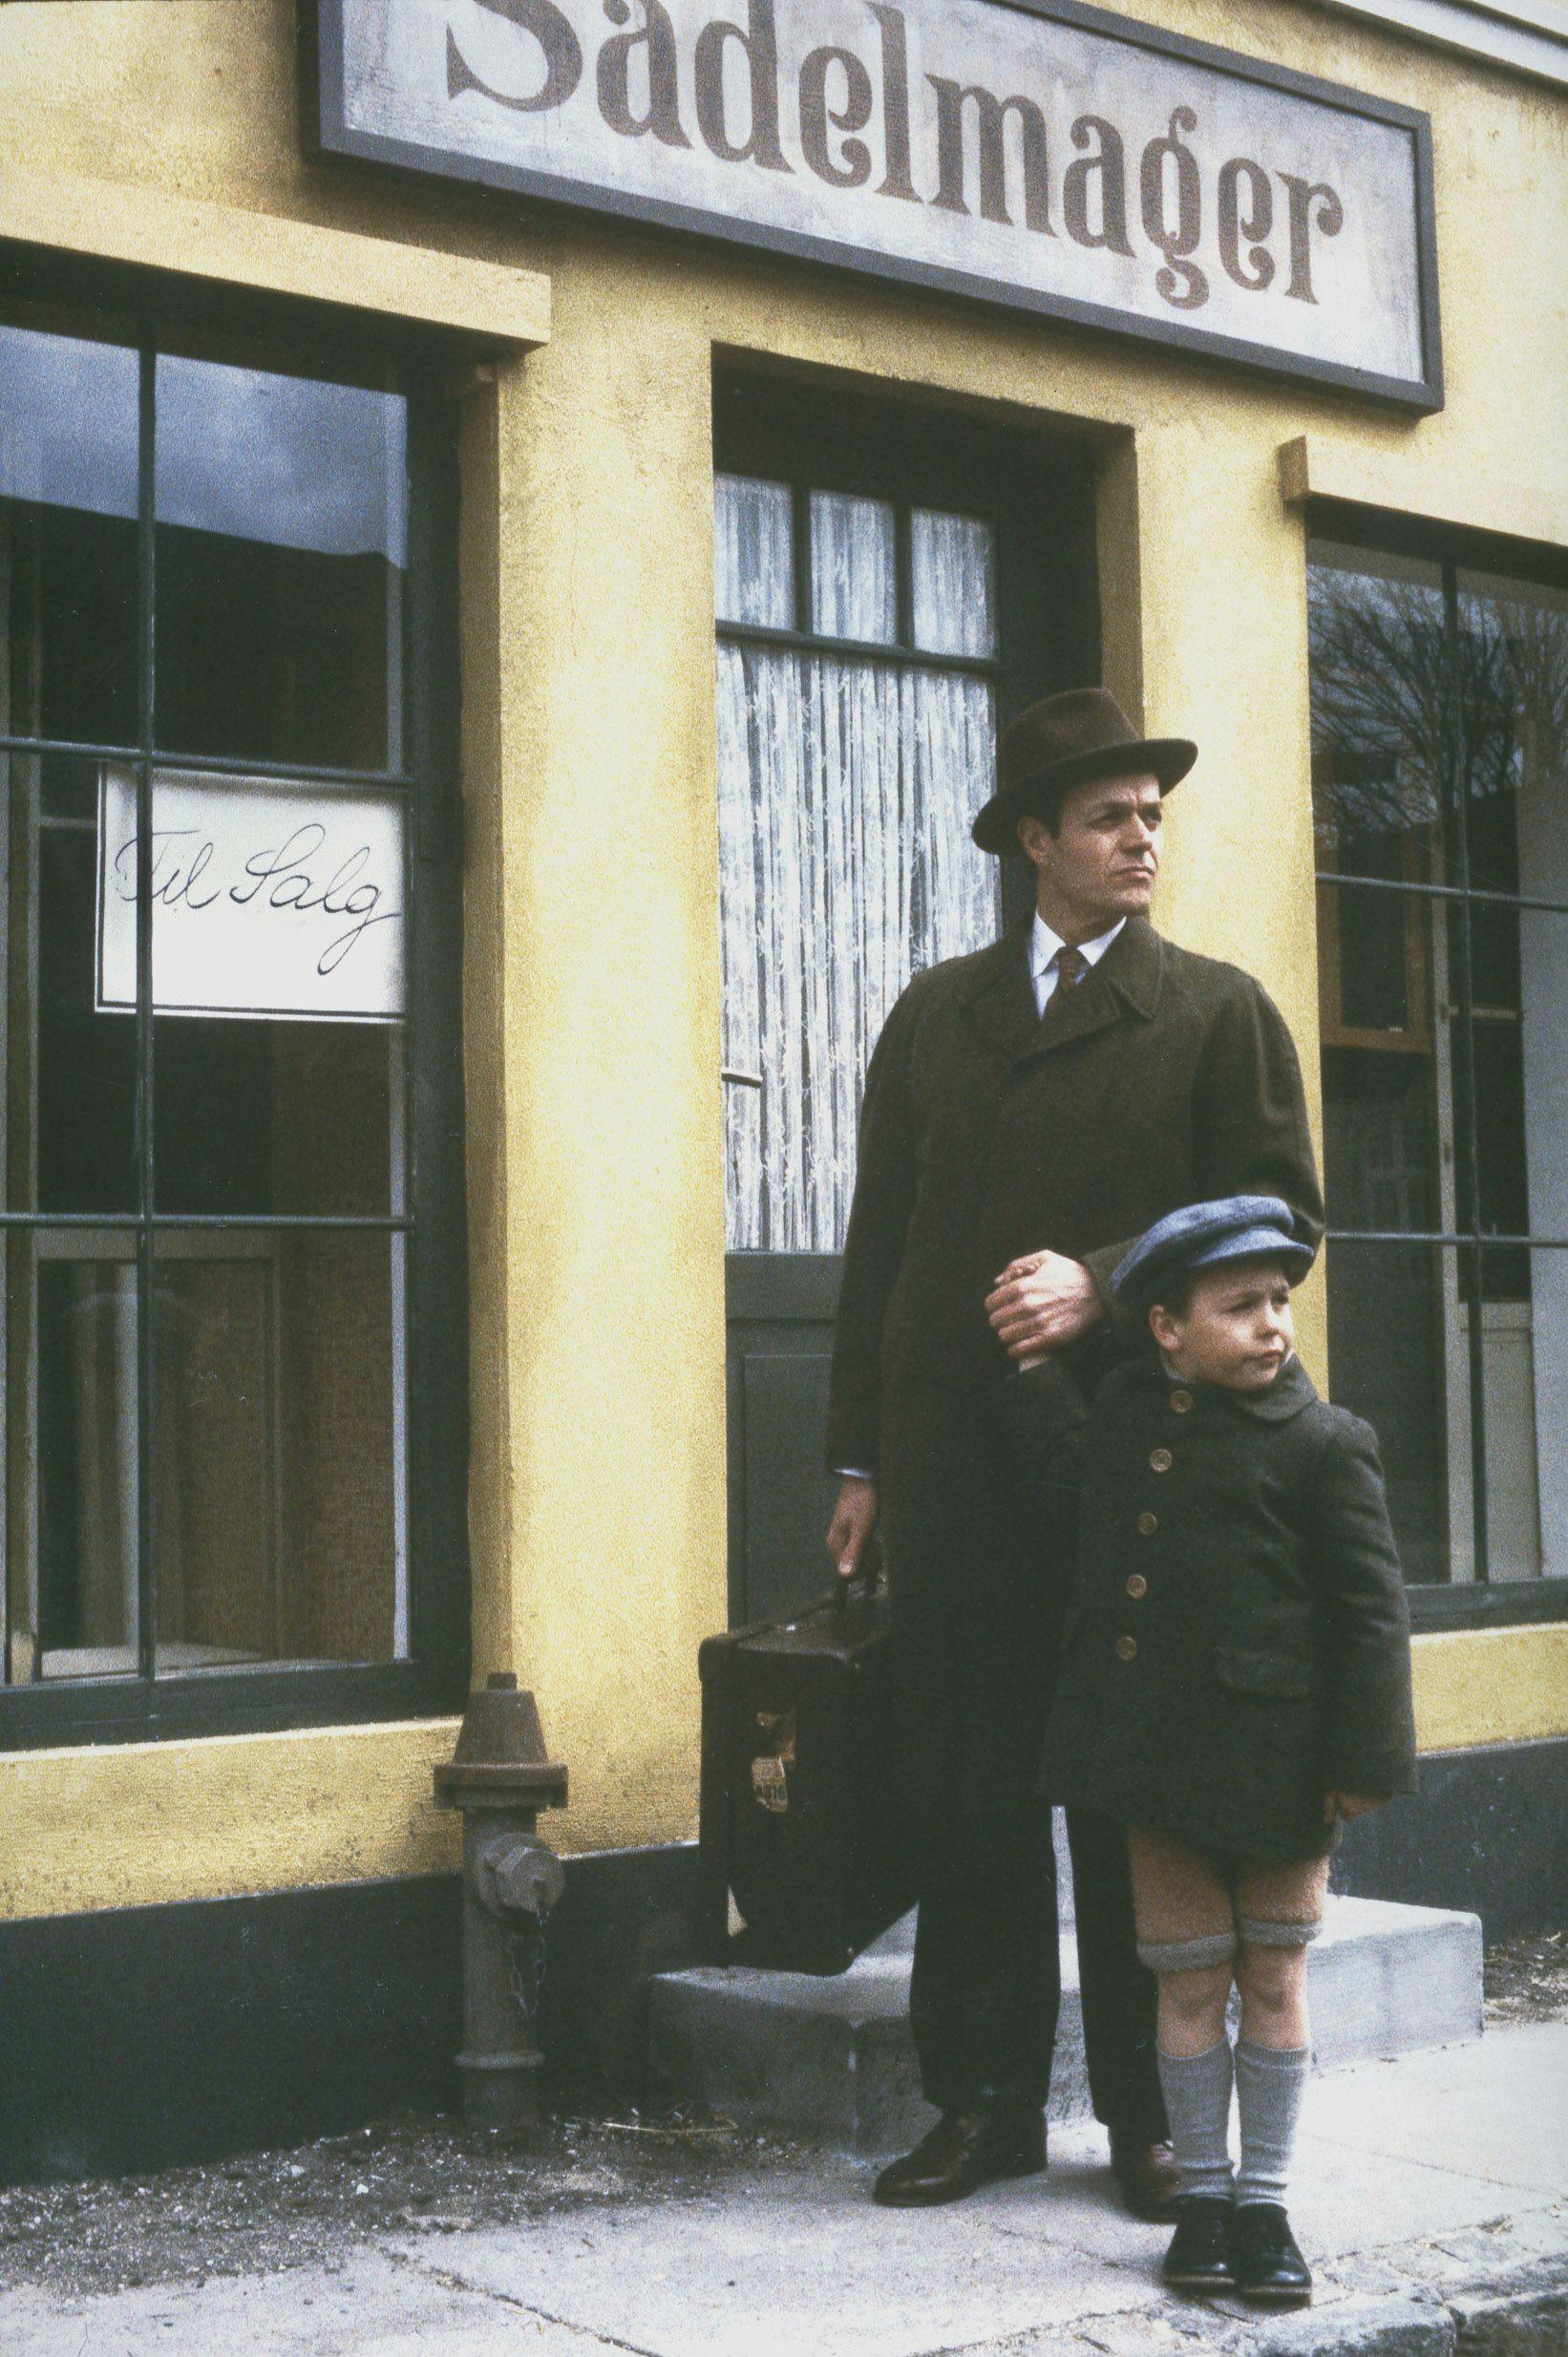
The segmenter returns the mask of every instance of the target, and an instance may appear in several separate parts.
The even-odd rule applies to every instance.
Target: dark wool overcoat
[[[1028,1805],[1037,1777],[1057,1627],[1070,1580],[1070,1551],[1025,1513],[1020,1474],[992,1397],[1011,1365],[985,1319],[985,1300],[1008,1261],[1046,1247],[1086,1262],[1103,1288],[1123,1249],[1156,1218],[1191,1200],[1240,1192],[1281,1195],[1315,1228],[1322,1209],[1296,1052],[1281,1016],[1260,986],[1238,968],[1177,949],[1134,917],[1090,973],[1038,1017],[1028,967],[1029,928],[916,976],[890,1013],[868,1071],[833,1362],[826,1461],[878,1476],[903,1717],[902,1777],[912,1806],[934,1833],[976,1812]],[[1074,1356],[1089,1376],[1110,1366],[1118,1347],[1109,1322]]]
[[[1045,1750],[1045,1787],[1053,1798],[1095,1808],[1122,1822],[1237,1857],[1282,1861],[1324,1855],[1333,1843],[1322,1817],[1324,1793],[1406,1794],[1416,1782],[1408,1607],[1371,1428],[1321,1399],[1295,1358],[1264,1392],[1250,1394],[1170,1379],[1154,1354],[1112,1371],[1085,1412],[1074,1385],[1052,1364],[1007,1381],[998,1398],[1039,1515],[1058,1532],[1076,1501],[1078,1569]]]

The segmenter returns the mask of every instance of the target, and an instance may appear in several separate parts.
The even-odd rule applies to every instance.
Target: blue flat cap
[[[1314,1259],[1314,1247],[1298,1233],[1291,1208],[1279,1198],[1240,1195],[1186,1205],[1169,1214],[1150,1227],[1117,1265],[1111,1279],[1112,1292],[1119,1301],[1153,1303],[1159,1298],[1160,1288],[1204,1268],[1236,1260],[1266,1256],[1284,1263],[1293,1285],[1306,1273]]]

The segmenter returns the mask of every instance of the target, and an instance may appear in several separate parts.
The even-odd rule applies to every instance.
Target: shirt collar
[[[1065,945],[1062,940],[1036,910],[1033,921],[1030,949],[1030,972],[1037,979],[1045,974]],[[1118,920],[1100,935],[1077,945],[1080,953],[1091,967],[1097,964],[1121,932],[1127,921],[1125,917]]]

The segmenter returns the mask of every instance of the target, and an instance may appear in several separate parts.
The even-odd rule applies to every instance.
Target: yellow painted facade
[[[710,386],[715,359],[752,357],[962,408],[988,407],[1082,435],[1097,462],[1106,679],[1151,732],[1195,735],[1201,762],[1175,803],[1159,921],[1180,942],[1244,962],[1277,996],[1314,1075],[1318,1045],[1302,499],[1311,491],[1539,538],[1562,533],[1564,105],[1550,89],[1289,0],[1236,11],[1202,0],[1146,0],[1151,21],[1429,110],[1433,119],[1447,407],[1428,419],[1144,346],[655,235],[566,222],[518,202],[308,162],[299,140],[294,13],[287,0],[124,0],[95,10],[16,0],[0,12],[0,235],[70,243],[61,179],[99,183],[75,234],[89,250],[170,261],[247,286],[323,287],[367,309],[480,323],[494,347],[462,394],[461,607],[467,845],[464,1005],[470,1190],[475,1668],[513,1667],[538,1692],[552,1751],[571,1767],[570,1849],[685,1838],[695,1829],[699,1638],[725,1622],[724,1285],[712,630]],[[453,1862],[452,1833],[430,1810],[428,1773],[451,1725],[400,1726],[0,1758],[0,1913],[35,1914],[433,1870]],[[1417,1677],[1425,1748],[1568,1732],[1568,1660],[1558,1629],[1424,1637]],[[608,974],[606,939],[619,926],[637,942],[635,995]],[[1305,1349],[1323,1372],[1324,1321],[1318,1293],[1306,1300]]]

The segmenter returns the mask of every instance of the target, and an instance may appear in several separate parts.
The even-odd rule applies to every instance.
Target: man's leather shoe
[[[1228,2289],[1233,2282],[1230,2250],[1231,2200],[1219,2197],[1179,2196],[1176,2204],[1176,2227],[1160,2270],[1163,2282],[1174,2288],[1201,2292]]]
[[[1236,2290],[1249,2299],[1277,2305],[1303,2305],[1311,2302],[1312,2276],[1294,2239],[1284,2208],[1273,2203],[1240,2204],[1233,2212],[1230,2232],[1231,2269]]]
[[[1037,2173],[1047,2166],[1045,2121],[1040,2108],[1008,2108],[971,2113],[947,2111],[910,2154],[885,2167],[875,2182],[872,2198],[882,2206],[904,2207],[932,2206],[959,2199],[990,2182]]]
[[[1110,2140],[1112,2171],[1130,2213],[1147,2222],[1170,2222],[1176,2216],[1174,2205],[1180,2186],[1171,2143],[1112,2129]]]

